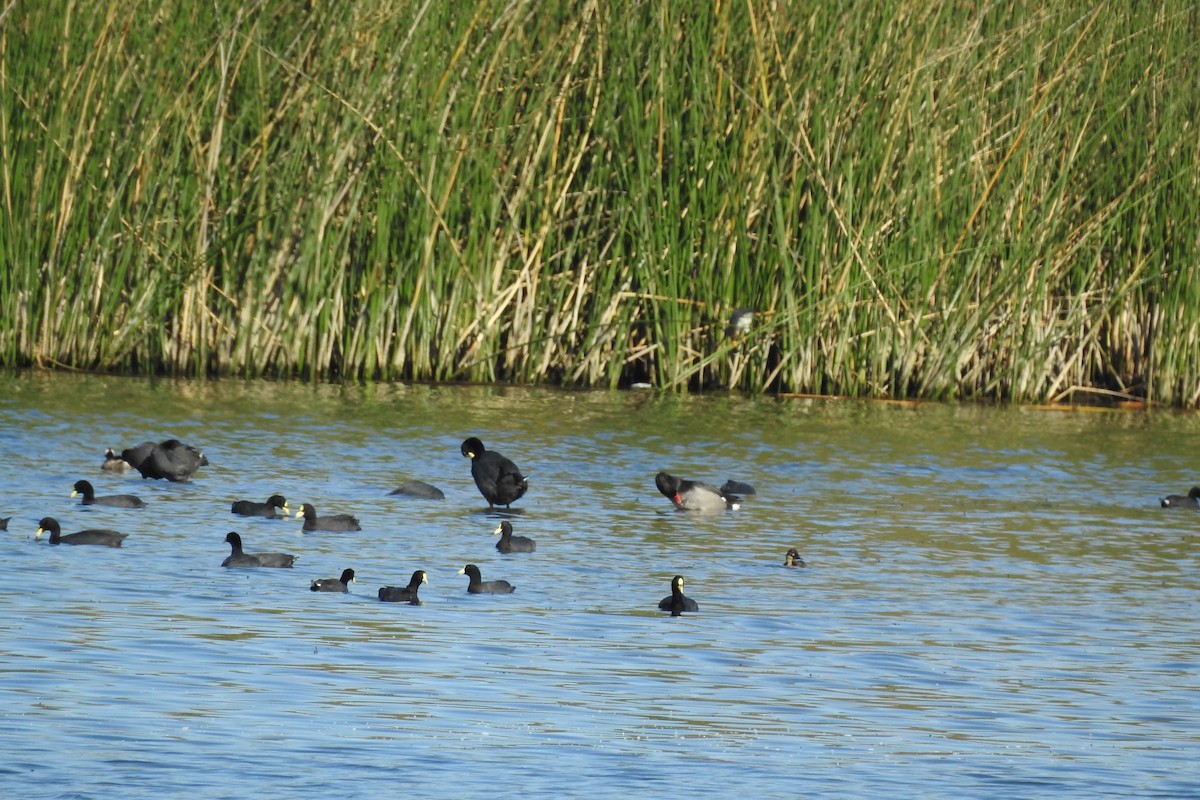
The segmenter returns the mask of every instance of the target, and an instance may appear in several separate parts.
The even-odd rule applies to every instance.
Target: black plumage
[[[698,612],[698,607],[697,603],[683,594],[684,581],[683,577],[677,575],[671,579],[671,595],[663,598],[658,605],[659,610],[670,611],[672,616],[678,616],[684,612]]]
[[[175,482],[187,481],[200,467],[210,464],[205,455],[195,448],[174,439],[169,439],[159,443],[145,442],[135,447],[124,450],[121,456],[146,479],[165,479]]]
[[[1161,507],[1184,508],[1200,508],[1200,486],[1191,487],[1187,495],[1169,495],[1161,499]]]
[[[259,567],[292,568],[297,556],[281,553],[244,553],[243,545],[239,532],[229,532],[225,538],[226,542],[230,544],[232,552],[222,563],[221,567]]]
[[[465,574],[469,577],[468,593],[475,594],[485,593],[502,594],[511,593],[515,590],[514,586],[505,580],[482,581],[480,570],[475,564],[467,564],[457,574]]]
[[[74,484],[71,496],[82,495],[81,505],[98,505],[125,508],[144,508],[146,504],[137,496],[130,494],[96,496],[93,485],[88,480],[79,480]]]
[[[324,578],[313,581],[311,585],[310,590],[314,592],[348,592],[349,584],[355,581],[355,573],[353,569],[348,568],[343,570],[340,578]]]
[[[270,518],[281,518],[289,516],[289,510],[285,497],[279,494],[273,494],[264,502],[259,502],[247,500],[239,500],[232,502],[231,513],[244,516],[254,516]]]
[[[303,525],[303,531],[356,531],[361,530],[361,526],[357,518],[349,514],[340,514],[318,517],[313,504],[305,503],[297,514],[298,517],[302,516],[305,521]]]
[[[513,528],[510,522],[503,520],[493,533],[501,536],[495,548],[502,553],[534,552],[536,548],[536,542],[528,537],[513,535]]]
[[[752,485],[739,481],[728,479],[722,485],[719,490],[723,494],[727,496],[732,495],[740,495],[747,496],[756,494],[756,490]]]
[[[427,574],[422,570],[415,570],[407,586],[403,587],[388,586],[382,587],[378,590],[379,601],[407,603],[414,605],[422,604],[418,597],[418,591],[421,584],[428,583]]]
[[[472,476],[480,492],[488,502],[490,508],[501,505],[508,507],[525,494],[528,488],[528,480],[511,460],[496,451],[487,450],[478,438],[470,437],[463,442],[460,449],[462,455],[471,459],[471,470]]]
[[[34,537],[39,539],[43,532],[49,532],[49,544],[92,545],[114,547],[121,547],[123,540],[129,535],[108,529],[91,529],[65,535],[61,533],[61,527],[57,520],[53,518],[47,517],[42,519]]]
[[[416,480],[411,480],[404,483],[388,494],[393,495],[401,495],[420,499],[443,500],[445,496],[443,492],[437,487],[422,481]]]

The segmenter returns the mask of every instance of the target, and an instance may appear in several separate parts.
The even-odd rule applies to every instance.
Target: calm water
[[[296,797],[334,791],[352,797],[566,796],[596,798],[725,796],[732,788],[746,797],[1200,797],[1199,512],[1161,510],[1157,497],[1200,483],[1200,416],[1016,409],[422,386],[315,387],[257,382],[186,383],[56,375],[0,375],[0,517],[14,517],[0,539],[7,589],[0,597],[0,787],[20,798]],[[515,459],[533,483],[512,519],[517,533],[537,539],[537,553],[502,556],[458,444],[471,433]],[[185,485],[101,473],[102,450],[172,436],[202,447],[213,462]],[[710,518],[675,513],[653,487],[657,469],[714,482],[736,477],[759,488],[740,511]],[[363,532],[300,534],[299,523],[232,517],[229,501],[278,493],[363,520]],[[58,516],[65,531],[111,526],[131,534],[122,549],[52,546],[32,538],[41,515]],[[240,530],[248,549],[298,553],[296,570],[222,570],[227,531]],[[68,495],[81,476],[103,493],[136,492],[150,504],[145,510],[82,509]],[[468,596],[458,569],[469,561],[519,587],[511,596]],[[421,607],[378,603],[378,586],[404,583],[416,567],[429,571]],[[672,619],[655,609],[679,572],[701,613]],[[386,492],[413,477],[443,488],[442,503],[390,497]],[[337,575],[347,566],[359,573],[350,595],[309,593],[311,579]],[[785,571],[780,562],[789,545],[800,548],[810,568]]]

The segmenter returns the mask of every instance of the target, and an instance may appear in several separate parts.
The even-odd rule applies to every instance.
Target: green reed
[[[1192,406],[1200,404],[1200,140],[1195,133],[1200,12],[1183,2],[1142,8],[1051,3],[716,3],[699,9],[677,0],[612,4],[477,0],[476,4],[112,3],[58,1],[11,5],[0,19],[0,255],[0,363],[159,373],[532,382],[611,387],[638,380],[669,388],[1050,401],[1105,395]],[[723,333],[731,311],[756,308],[755,324],[736,342]]]

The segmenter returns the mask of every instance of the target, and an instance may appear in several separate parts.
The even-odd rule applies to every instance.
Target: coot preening
[[[96,496],[92,484],[86,480],[79,480],[74,484],[71,496],[82,495],[81,505],[98,505],[125,508],[144,508],[146,504],[137,496],[130,494]]]
[[[353,569],[348,568],[343,570],[340,578],[324,578],[313,581],[311,585],[310,590],[314,592],[348,592],[348,585],[355,580],[355,573]]]
[[[462,455],[470,458],[472,476],[479,490],[488,502],[490,508],[501,505],[508,507],[525,494],[528,488],[528,481],[512,461],[498,452],[486,450],[482,442],[477,437],[470,437],[463,442],[460,449]]]
[[[670,611],[672,616],[678,616],[684,612],[698,612],[698,606],[696,602],[683,594],[684,580],[682,576],[677,575],[671,579],[671,595],[663,598],[658,605],[659,610]]]
[[[55,518],[46,517],[41,520],[34,539],[39,539],[43,532],[49,532],[49,544],[92,545],[115,547],[121,547],[122,541],[129,535],[108,529],[91,529],[65,535],[61,534],[61,527]]]
[[[146,442],[122,452],[121,457],[135,468],[146,479],[165,479],[175,482],[187,481],[200,467],[210,464],[204,454],[195,448],[174,439],[169,439],[160,443]]]
[[[500,594],[511,593],[515,590],[514,586],[505,580],[482,581],[479,568],[473,564],[467,564],[457,574],[465,574],[469,577],[468,593],[474,594],[485,593],[491,593]]]
[[[231,513],[246,516],[256,516],[270,518],[281,518],[288,517],[290,512],[285,497],[279,494],[273,494],[264,502],[259,502],[247,500],[239,500],[232,502]]]
[[[378,597],[380,601],[389,602],[399,602],[420,605],[421,603],[418,597],[418,590],[421,584],[428,583],[427,574],[422,570],[415,570],[407,587],[381,587],[378,591]]]
[[[222,563],[221,567],[261,567],[292,568],[297,556],[281,553],[243,553],[243,545],[239,532],[229,532],[225,538],[226,542],[230,544],[232,552]]]
[[[360,531],[361,527],[357,518],[349,514],[340,514],[318,517],[312,504],[304,503],[296,517],[303,517],[305,521],[302,530],[307,531]]]
[[[670,500],[680,510],[714,513],[729,510],[735,510],[740,507],[741,498],[731,494],[727,494],[712,486],[698,481],[684,480],[665,472],[658,472],[655,479],[659,491]]]

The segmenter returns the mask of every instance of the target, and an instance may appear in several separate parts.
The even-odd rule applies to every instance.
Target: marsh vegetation
[[[535,382],[608,387],[644,380],[657,386],[905,397],[1063,400],[1084,389],[1192,407],[1200,402],[1200,137],[1196,132],[1200,10],[1188,3],[1080,7],[1078,3],[816,2],[549,4],[530,1],[458,3],[112,3],[56,1],[10,5],[0,17],[0,258],[0,363],[164,374]],[[758,310],[744,336],[724,334],[735,308]]]

